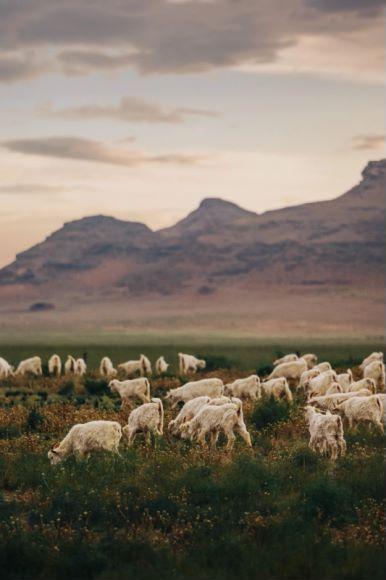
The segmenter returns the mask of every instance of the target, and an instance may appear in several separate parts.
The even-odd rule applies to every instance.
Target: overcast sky
[[[16,253],[37,242],[69,220],[100,213],[130,220],[140,220],[155,228],[168,226],[196,207],[202,198],[216,195],[257,212],[297,203],[333,198],[356,183],[367,160],[384,157],[384,124],[383,103],[384,61],[382,0],[117,0],[0,0],[0,266],[12,261]]]

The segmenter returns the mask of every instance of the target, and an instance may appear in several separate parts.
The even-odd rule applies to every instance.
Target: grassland
[[[46,458],[47,450],[64,435],[73,424],[101,417],[126,422],[127,414],[93,371],[84,380],[12,379],[0,385],[0,568],[5,579],[137,579],[243,579],[376,580],[384,577],[384,483],[383,439],[378,433],[361,430],[346,434],[348,453],[334,464],[310,451],[300,396],[290,406],[268,400],[245,407],[246,422],[254,443],[250,451],[239,440],[231,453],[225,452],[222,440],[217,451],[200,450],[196,445],[164,437],[156,439],[151,447],[146,447],[140,437],[132,449],[122,449],[122,457],[98,455],[83,463],[72,459],[53,469]],[[209,362],[209,373],[227,380],[256,369],[265,374],[275,355],[307,346],[299,343],[223,343],[188,343],[179,345],[155,343],[74,345],[2,345],[0,354],[14,363],[26,356],[40,353],[45,360],[51,352],[82,354],[87,351],[90,369],[96,366],[102,354],[109,354],[115,362],[136,356],[142,350],[153,359],[161,353],[173,361],[178,349],[205,354]],[[317,342],[306,347],[340,368],[355,364],[369,351],[382,346],[378,343],[327,344]],[[152,381],[153,394],[162,396],[167,389],[180,383],[173,367],[170,376]],[[170,409],[166,408],[166,423],[171,417]]]

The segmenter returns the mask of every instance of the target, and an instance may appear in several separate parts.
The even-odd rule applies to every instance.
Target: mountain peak
[[[240,219],[256,217],[256,213],[244,209],[234,203],[215,197],[209,197],[202,200],[197,209],[193,211],[175,225],[162,231],[163,234],[168,236],[181,235],[198,235],[202,233],[208,233]]]
[[[150,228],[144,224],[140,222],[129,221],[121,220],[111,216],[107,216],[102,214],[87,216],[79,219],[64,223],[63,228],[65,230],[71,229],[72,230],[97,228],[108,229],[112,228],[116,230],[146,231],[151,232]]]
[[[364,169],[363,168],[362,175],[363,179],[372,179],[381,177],[386,175],[386,159],[382,159],[380,160],[372,161],[368,162]]]
[[[207,197],[202,200],[199,205],[199,209],[206,209],[217,208],[215,209],[230,207],[240,210],[242,209],[236,204],[232,202],[230,202],[221,198],[215,197]]]

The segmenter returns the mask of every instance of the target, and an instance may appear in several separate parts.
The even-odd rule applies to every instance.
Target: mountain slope
[[[221,287],[246,289],[251,292],[260,285],[334,285],[363,284],[382,285],[385,220],[386,159],[369,163],[363,171],[362,180],[357,186],[334,200],[307,204],[268,212],[260,215],[242,209],[235,204],[214,198],[204,199],[198,208],[174,226],[154,233],[143,224],[122,221],[102,216],[95,216],[68,223],[40,244],[18,255],[14,263],[0,271],[0,285],[8,287],[16,284],[27,292],[31,287],[51,294],[81,291],[90,287],[105,294],[115,289],[138,296],[186,293],[212,293]]]

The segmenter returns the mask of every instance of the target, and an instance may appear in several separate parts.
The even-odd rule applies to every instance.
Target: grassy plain
[[[121,411],[118,399],[110,394],[105,383],[91,370],[85,379],[11,379],[0,385],[0,566],[2,577],[11,580],[38,579],[168,579],[199,578],[205,580],[229,579],[294,580],[359,580],[384,578],[384,483],[383,437],[379,433],[362,430],[346,433],[348,453],[334,464],[310,451],[300,395],[291,406],[267,400],[245,406],[246,423],[254,442],[250,451],[238,440],[233,452],[226,453],[221,439],[219,448],[211,451],[166,436],[158,438],[147,448],[140,436],[132,449],[122,449],[122,457],[97,455],[82,463],[71,459],[54,469],[45,457],[50,446],[61,439],[74,423],[100,418],[113,419],[125,423],[128,413]],[[111,344],[83,342],[75,344],[4,344],[0,348],[0,354],[14,363],[31,354],[41,354],[45,361],[52,352],[81,355],[87,351],[90,369],[95,369],[101,356],[108,353],[115,362],[135,357],[143,351],[153,359],[161,353],[174,362],[178,350],[207,355],[210,374],[228,380],[257,369],[263,375],[276,355],[292,350],[313,351],[339,368],[355,365],[367,353],[382,346],[377,342],[357,343],[278,341],[241,341],[167,343],[135,341]],[[160,396],[181,381],[173,367],[169,376],[152,381],[152,394]],[[173,416],[166,406],[166,424]]]

